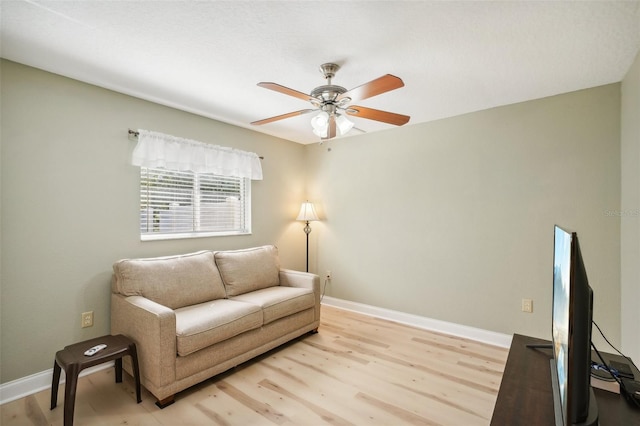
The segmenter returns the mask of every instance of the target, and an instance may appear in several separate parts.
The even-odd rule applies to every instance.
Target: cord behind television
[[[640,403],[637,398],[632,395],[633,391],[626,388],[625,381],[621,379],[617,373],[607,364],[595,345],[591,341],[591,345],[601,362],[605,369],[618,384],[620,387],[620,392],[624,395],[627,400],[632,402],[636,407],[640,408]],[[595,321],[592,321],[593,325],[597,328],[600,334],[609,345],[613,349],[633,365],[637,370],[638,368],[635,364],[630,357],[626,356],[609,341]]]

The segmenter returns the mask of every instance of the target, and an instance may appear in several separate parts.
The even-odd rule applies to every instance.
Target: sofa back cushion
[[[162,305],[175,309],[226,297],[225,290],[211,251],[203,251],[195,253],[172,256],[141,259],[127,259],[116,262],[113,266],[114,274],[113,291],[127,296],[140,295]]]
[[[260,289],[279,285],[279,273],[280,267],[277,248],[273,245],[265,246],[241,250],[215,252],[215,261],[223,280],[228,297],[234,296]]]

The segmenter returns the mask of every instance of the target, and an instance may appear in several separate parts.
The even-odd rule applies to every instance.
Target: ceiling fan
[[[339,65],[332,63],[325,63],[320,66],[320,70],[323,74],[327,83],[312,90],[309,95],[272,82],[259,82],[258,86],[301,99],[310,102],[315,109],[304,109],[252,122],[251,125],[261,125],[288,118],[313,112],[320,111],[311,121],[313,132],[324,140],[336,137],[338,132],[343,136],[355,125],[344,116],[348,115],[378,121],[399,126],[404,125],[410,120],[410,116],[354,105],[349,105],[349,102],[363,100],[404,86],[403,80],[390,74],[385,75],[355,88],[348,90],[343,87],[332,84],[331,80],[339,69]]]

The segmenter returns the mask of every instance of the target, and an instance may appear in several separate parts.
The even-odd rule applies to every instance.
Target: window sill
[[[200,238],[211,237],[230,236],[247,235],[251,235],[251,231],[226,231],[222,232],[208,232],[186,233],[174,233],[140,234],[140,241],[153,241],[168,240],[183,239]]]

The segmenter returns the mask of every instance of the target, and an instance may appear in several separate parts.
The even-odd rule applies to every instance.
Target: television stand
[[[591,426],[592,425],[599,425],[599,410],[597,407],[597,401],[595,395],[594,389],[592,387],[590,390],[590,397],[589,408],[587,418],[583,423],[577,424],[575,426],[587,425]],[[638,418],[637,420],[640,421],[640,412],[637,412]]]
[[[533,426],[537,425],[546,426],[554,424],[554,418],[553,397],[549,361],[553,355],[547,351],[532,350],[526,345],[550,345],[549,341],[517,334],[514,334],[491,421],[491,425],[496,426],[508,425],[512,426],[521,425]],[[593,389],[599,412],[599,426],[613,426],[626,425],[640,426],[640,409],[636,408],[621,395],[599,389]],[[602,353],[605,360],[617,359],[622,358],[615,355]],[[640,375],[634,368],[634,374]]]
[[[551,344],[527,344],[526,347],[530,349],[553,349],[553,345]]]
[[[552,379],[554,405],[555,425],[564,425],[562,409],[561,410],[560,394],[557,388],[558,379],[557,374],[556,360],[552,357],[549,362],[550,364],[550,372]],[[589,406],[587,416],[584,422],[578,423],[572,423],[571,426],[598,426],[598,418],[599,412],[594,392],[591,387],[589,390]]]

